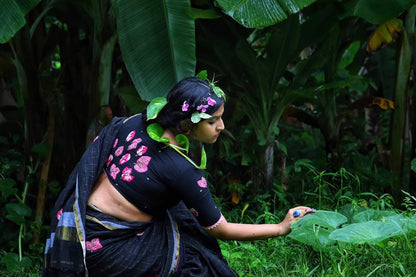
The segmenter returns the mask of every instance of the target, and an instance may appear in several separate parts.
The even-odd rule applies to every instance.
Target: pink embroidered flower
[[[201,177],[201,179],[197,181],[198,186],[202,188],[206,188],[207,187],[207,183],[205,178],[203,177]]]
[[[121,146],[117,148],[115,152],[116,157],[117,156],[120,156],[122,153],[124,149],[124,146]]]
[[[134,139],[130,145],[128,146],[127,150],[129,151],[136,148],[137,146],[142,140],[141,138],[136,138],[138,139]]]
[[[93,141],[94,142],[100,137],[98,136],[96,136]]]
[[[126,153],[128,154],[123,155],[119,162],[120,166],[121,165],[125,163],[130,160],[131,155],[129,154],[131,153]]]
[[[113,155],[111,153],[106,164],[107,166],[111,163],[113,159]]]
[[[182,109],[183,112],[188,111],[189,105],[186,100],[183,102]]]
[[[120,170],[115,164],[111,164],[113,165],[110,168],[110,174],[113,179],[116,179],[117,175],[120,171]]]
[[[134,166],[134,169],[138,172],[142,173],[147,171],[148,169],[148,165],[151,159],[151,157],[147,156],[141,156],[136,162]]]
[[[145,154],[148,148],[147,146],[142,145],[137,151],[136,154],[139,156],[143,156],[141,155]]]
[[[118,142],[118,138],[116,138],[114,142],[113,147],[114,148],[117,146]]]
[[[216,102],[215,100],[210,97],[207,98],[208,104],[210,106],[215,106]]]
[[[56,218],[57,216],[57,220],[60,220],[61,217],[63,212],[63,209],[60,209],[57,213]]]
[[[208,107],[208,105],[199,105],[197,108],[197,110],[200,110],[205,113]]]
[[[100,242],[99,238],[94,238],[90,241],[86,241],[86,250],[89,251],[95,251],[102,248],[103,247]]]
[[[130,182],[134,179],[134,176],[131,175],[132,171],[132,169],[128,167],[124,168],[122,173],[121,178],[123,181]]]
[[[135,135],[136,132],[134,130],[130,132],[126,138],[126,141],[129,141],[133,139]]]

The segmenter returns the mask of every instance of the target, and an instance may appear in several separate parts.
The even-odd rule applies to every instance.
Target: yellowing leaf
[[[372,104],[375,105],[376,105],[385,110],[390,109],[394,109],[394,102],[390,100],[384,98],[378,97],[374,97]]]
[[[366,51],[369,53],[374,52],[383,46],[390,43],[394,41],[398,35],[402,32],[402,21],[399,19],[393,19],[389,21],[378,26],[373,34],[370,39],[366,47]]]
[[[232,198],[231,200],[234,204],[238,204],[240,200],[239,196],[237,192],[238,191],[232,191],[231,194]]]

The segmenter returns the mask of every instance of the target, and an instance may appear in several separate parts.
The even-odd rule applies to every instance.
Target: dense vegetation
[[[196,0],[149,1],[121,0],[117,1],[24,0],[4,2],[0,8],[0,14],[5,23],[0,25],[0,225],[0,276],[38,276],[42,264],[44,244],[50,216],[49,211],[70,172],[90,141],[113,116],[123,116],[140,112],[148,101],[164,94],[177,80],[204,70],[228,93],[224,118],[227,130],[217,144],[207,147],[209,183],[216,200],[229,220],[236,222],[279,222],[289,207],[300,204],[316,207],[319,211],[294,224],[292,233],[287,237],[251,242],[221,242],[224,255],[235,270],[242,276],[416,276],[416,152],[416,95],[414,91],[416,0],[359,0],[321,1],[317,0],[271,1]]]

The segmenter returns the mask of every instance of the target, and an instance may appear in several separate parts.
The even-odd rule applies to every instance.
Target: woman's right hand
[[[314,213],[316,210],[312,208],[304,206],[300,206],[289,209],[283,221],[280,223],[282,227],[282,235],[286,235],[290,233],[291,231],[291,224],[297,221],[301,218],[310,213]]]

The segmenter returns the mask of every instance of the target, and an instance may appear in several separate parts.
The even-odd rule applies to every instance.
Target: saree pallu
[[[166,215],[155,218],[150,222],[130,222],[122,221],[111,216],[103,213],[91,206],[87,208],[86,236],[87,260],[87,265],[89,276],[237,276],[235,272],[229,268],[227,263],[223,258],[217,241],[203,230],[182,202],[175,207],[167,211]]]

